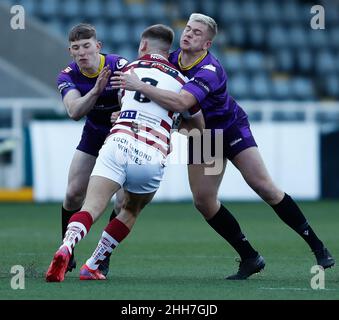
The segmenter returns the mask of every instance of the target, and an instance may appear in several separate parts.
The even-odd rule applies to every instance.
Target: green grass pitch
[[[45,283],[44,274],[60,242],[60,204],[11,204],[1,203],[0,210],[0,299],[11,300],[30,299],[56,299],[175,300],[219,300],[314,299],[318,300],[339,299],[339,273],[336,267],[325,271],[325,290],[313,290],[310,285],[312,276],[311,267],[315,264],[315,260],[308,247],[301,238],[280,221],[271,208],[263,203],[231,203],[227,205],[239,221],[243,230],[253,245],[266,259],[265,271],[245,281],[236,282],[223,280],[225,276],[237,271],[236,253],[225,241],[212,230],[190,203],[151,204],[143,211],[130,235],[115,251],[112,256],[108,281],[78,281],[78,270],[93,251],[109,216],[108,209],[87,236],[76,248],[77,270],[67,274],[64,283]],[[301,202],[300,204],[313,228],[325,243],[335,257],[339,260],[339,201],[322,201],[320,202]],[[25,269],[25,289],[11,289],[11,282],[13,275],[10,268],[15,265],[22,265]]]

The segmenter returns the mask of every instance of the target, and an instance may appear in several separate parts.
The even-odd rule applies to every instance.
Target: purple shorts
[[[111,127],[106,126],[102,125],[96,125],[87,119],[83,129],[83,130],[80,142],[76,149],[96,157],[98,156],[99,151],[104,143],[105,140],[110,131]]]
[[[231,126],[226,129],[215,129],[207,131],[207,133],[197,138],[189,137],[188,144],[188,164],[196,164],[203,163],[209,160],[209,157],[222,157],[231,160],[242,151],[250,147],[257,146],[257,145],[250,129],[250,125],[246,116],[245,118],[237,119]],[[194,139],[200,140],[200,143],[196,141]]]

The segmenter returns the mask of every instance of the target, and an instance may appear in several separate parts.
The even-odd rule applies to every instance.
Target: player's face
[[[81,69],[90,69],[95,68],[98,58],[101,47],[100,43],[96,39],[92,38],[90,39],[83,39],[71,42],[70,45],[70,53],[74,60]]]
[[[211,45],[210,34],[209,36],[208,26],[202,23],[194,21],[189,21],[186,26],[181,36],[180,41],[180,45],[181,49],[187,51],[196,52],[208,49]]]

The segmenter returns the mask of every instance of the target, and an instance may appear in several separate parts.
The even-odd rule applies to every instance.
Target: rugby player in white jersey
[[[142,209],[151,201],[160,185],[163,175],[167,156],[170,151],[170,132],[173,124],[174,112],[168,111],[139,93],[134,91],[123,91],[121,98],[121,113],[99,153],[95,166],[92,172],[84,204],[80,211],[71,217],[61,247],[57,250],[46,274],[46,281],[53,282],[59,282],[64,280],[65,272],[74,247],[88,232],[91,226],[102,214],[111,198],[122,186],[125,191],[124,200],[120,214],[108,223],[97,246],[92,255],[80,269],[80,280],[104,280],[105,277],[98,268],[100,264],[129,233]],[[126,66],[123,72],[128,72],[132,68],[141,80],[157,87],[179,93],[186,80],[184,76],[172,65],[167,60],[170,48],[175,34],[172,29],[163,25],[155,25],[145,29],[142,35],[139,50],[139,59]],[[204,122],[201,110],[191,110],[190,125],[202,130]]]

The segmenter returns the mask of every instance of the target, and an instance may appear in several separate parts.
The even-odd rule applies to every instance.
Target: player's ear
[[[208,50],[211,46],[212,45],[212,41],[211,40],[207,40],[204,45],[204,50]]]
[[[97,41],[96,46],[99,51],[101,51],[102,47],[102,42],[101,41]]]

